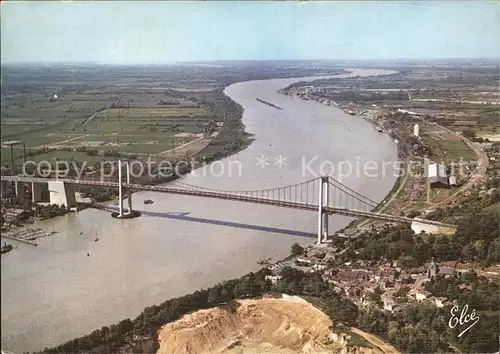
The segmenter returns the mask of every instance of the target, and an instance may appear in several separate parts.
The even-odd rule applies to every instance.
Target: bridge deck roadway
[[[319,206],[316,204],[303,203],[285,200],[280,200],[237,194],[230,192],[180,189],[167,186],[154,185],[132,184],[123,183],[122,188],[127,190],[140,191],[150,191],[164,193],[184,195],[228,200],[261,204],[282,207],[311,211],[318,211]],[[326,206],[322,209],[329,214],[334,214],[352,217],[364,217],[386,221],[410,223],[416,221],[423,224],[445,227],[455,227],[455,225],[443,223],[437,221],[421,219],[416,220],[405,217],[346,208],[331,206]],[[119,189],[119,183],[106,181],[66,179],[58,179],[58,181],[74,185],[113,188]],[[45,178],[41,178],[16,176],[2,176],[1,180],[26,183],[48,183],[49,179]]]

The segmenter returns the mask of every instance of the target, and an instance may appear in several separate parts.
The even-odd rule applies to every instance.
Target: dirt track
[[[377,337],[373,335],[363,331],[357,328],[352,327],[351,326],[350,331],[361,336],[362,337],[370,343],[381,350],[382,352],[388,354],[399,353],[401,352],[392,346],[386,343]]]

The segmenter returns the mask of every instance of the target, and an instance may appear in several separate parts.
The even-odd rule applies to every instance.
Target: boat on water
[[[272,107],[277,109],[282,110],[282,108],[278,106],[266,101],[259,98],[256,98],[257,101]]]
[[[271,258],[266,258],[268,259],[261,260],[257,262],[260,265],[269,265],[269,264],[271,260]]]
[[[144,204],[153,204],[154,202],[154,201],[150,199],[146,199],[145,201],[144,199]]]
[[[383,132],[383,129],[381,127],[377,127],[376,130],[381,133]]]
[[[9,252],[13,249],[13,246],[10,244],[5,243],[1,248],[1,254],[3,254]]]

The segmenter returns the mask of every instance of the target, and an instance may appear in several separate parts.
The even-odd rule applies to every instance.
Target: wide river
[[[38,240],[39,247],[16,243],[18,248],[1,256],[1,311],[2,349],[16,352],[33,351],[71,339],[128,317],[135,318],[145,307],[259,269],[258,261],[270,257],[276,260],[287,256],[293,243],[310,244],[314,242],[317,223],[315,213],[254,204],[144,192],[133,195],[134,208],[143,212],[143,217],[129,220],[112,219],[108,213],[90,209],[55,219],[36,223],[34,227],[58,231],[56,235]],[[340,181],[376,201],[383,200],[397,179],[389,166],[382,174],[383,161],[397,161],[397,147],[387,135],[379,133],[363,119],[347,115],[340,109],[280,94],[275,91],[300,79],[275,79],[236,83],[226,88],[226,94],[244,107],[243,121],[248,132],[254,134],[255,141],[245,150],[222,161],[204,174],[198,171],[184,178],[184,182],[205,187],[228,190],[248,190],[278,187],[306,181],[322,173],[331,173],[331,165],[337,167],[342,160],[352,163],[353,173]],[[330,219],[330,234],[348,224],[352,219],[338,216]],[[378,75],[391,73],[383,70],[355,69],[351,75]],[[362,171],[366,161],[372,161],[380,168],[377,174],[370,166],[369,177]],[[256,101],[257,97],[284,108],[279,110]],[[267,158],[268,165],[256,165],[260,156]],[[144,205],[145,198],[153,198],[154,204]],[[284,164],[278,165],[275,159],[282,155]],[[337,170],[331,176],[338,177]],[[93,242],[97,234],[99,241]]]

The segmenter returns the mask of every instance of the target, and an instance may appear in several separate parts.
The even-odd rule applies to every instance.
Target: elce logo
[[[478,322],[480,318],[476,313],[474,308],[471,313],[472,314],[468,314],[468,303],[462,309],[458,318],[457,314],[459,310],[459,305],[454,305],[450,312],[451,313],[451,317],[448,324],[451,329],[455,328],[458,325],[463,326],[471,322],[471,324],[460,333],[459,333],[458,337],[460,337],[471,328]]]

